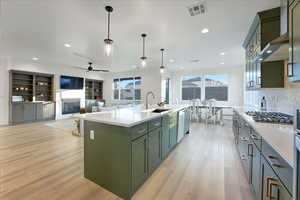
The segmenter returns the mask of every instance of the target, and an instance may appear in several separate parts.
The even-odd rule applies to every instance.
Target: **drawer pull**
[[[142,129],[137,132],[140,134],[146,132],[146,129]]]
[[[285,166],[279,164],[273,163],[272,162],[272,166],[279,168],[285,168]]]
[[[153,124],[155,125],[153,126],[160,126],[160,123],[158,122]]]
[[[252,134],[250,135],[253,140],[259,140],[259,139],[256,135]]]

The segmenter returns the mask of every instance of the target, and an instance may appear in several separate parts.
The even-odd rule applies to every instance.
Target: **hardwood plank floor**
[[[83,139],[70,135],[73,127],[72,120],[55,121],[4,127],[0,127],[0,200],[62,200],[69,199],[75,200],[79,199],[90,200],[96,199],[105,200],[120,200],[117,196],[89,181],[83,178]],[[252,196],[234,146],[232,130],[229,123],[224,126],[212,126],[206,127],[201,124],[191,124],[191,134],[185,138],[139,190],[134,196],[132,200],[252,200]]]

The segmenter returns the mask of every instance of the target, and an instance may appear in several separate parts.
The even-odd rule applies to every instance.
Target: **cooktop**
[[[286,114],[279,112],[261,112],[253,111],[249,111],[245,113],[248,114],[246,115],[252,116],[253,120],[257,122],[271,123],[286,124],[293,124],[293,116],[291,115]]]

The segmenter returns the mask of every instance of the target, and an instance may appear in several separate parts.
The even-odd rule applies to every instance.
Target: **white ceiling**
[[[170,70],[178,70],[183,67],[188,70],[203,68],[228,67],[242,66],[244,58],[244,52],[241,46],[256,12],[262,10],[279,6],[279,0],[206,0],[208,9],[207,14],[190,17],[186,7],[198,1],[194,0],[113,0],[109,1],[95,0],[2,0],[1,17],[2,36],[1,47],[1,55],[10,58],[14,64],[21,64],[31,62],[33,57],[38,57],[40,65],[83,66],[89,61],[83,58],[74,55],[74,51],[97,60],[98,66],[108,66],[113,71],[121,71],[132,70],[133,65],[140,66],[139,58],[142,52],[140,33],[147,33],[146,46],[146,55],[149,60],[149,67],[160,67],[160,48],[165,48],[166,59],[165,66]],[[111,37],[114,41],[114,53],[111,60],[104,56],[103,49],[103,40],[106,36],[107,30],[107,14],[104,9],[104,5],[113,5]],[[209,28],[210,32],[206,34],[201,33],[202,28]],[[190,63],[191,59],[199,59],[200,63]],[[71,44],[71,48],[64,47],[65,42]],[[170,58],[175,59],[175,63],[168,63]],[[226,56],[220,56],[220,52],[226,52]],[[226,63],[221,66],[221,62]]]

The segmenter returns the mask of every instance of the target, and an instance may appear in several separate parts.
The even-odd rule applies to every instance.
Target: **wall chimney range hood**
[[[266,62],[283,60],[287,60],[289,56],[289,44],[288,23],[288,10],[289,0],[281,0],[281,4],[280,23],[281,35],[267,44],[264,48],[255,59],[255,62]]]

